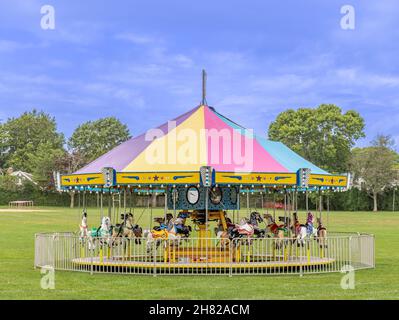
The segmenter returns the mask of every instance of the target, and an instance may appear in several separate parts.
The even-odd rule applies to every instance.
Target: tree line
[[[16,118],[10,118],[4,123],[0,125],[0,167],[3,173],[3,182],[6,181],[8,186],[12,186],[10,179],[5,173],[10,170],[19,170],[31,173],[42,190],[54,189],[53,171],[58,171],[64,173],[71,173],[82,167],[111,149],[130,138],[130,134],[127,126],[114,117],[109,117],[83,123],[76,128],[70,138],[66,139],[63,133],[58,132],[55,118],[43,111],[31,110]]]
[[[384,199],[383,194],[393,191],[398,183],[399,161],[399,155],[394,149],[394,142],[390,136],[379,134],[371,142],[369,146],[361,148],[355,146],[356,141],[365,137],[364,129],[365,125],[364,120],[358,112],[351,110],[344,113],[340,107],[332,104],[323,104],[315,108],[300,108],[296,110],[290,109],[279,114],[269,127],[268,136],[271,140],[281,141],[302,156],[313,163],[331,173],[351,173],[353,178],[353,186],[365,194],[367,198],[362,201],[372,200],[374,212],[378,210],[378,198]]]
[[[351,110],[344,113],[340,107],[330,104],[323,104],[315,108],[289,109],[279,114],[269,127],[267,134],[269,139],[282,142],[309,161],[331,173],[342,173],[351,172],[356,190],[340,196],[333,195],[334,200],[342,204],[359,202],[359,192],[362,196],[362,201],[371,201],[373,210],[377,211],[379,207],[378,199],[385,200],[387,194],[394,189],[398,180],[399,156],[394,149],[393,141],[390,136],[379,135],[365,148],[354,147],[358,140],[365,137],[364,129],[365,125],[364,120],[358,112]],[[42,192],[50,192],[54,190],[53,172],[72,173],[131,137],[127,126],[113,116],[83,123],[77,127],[68,139],[57,128],[56,119],[43,111],[32,110],[24,113],[18,117],[10,118],[0,125],[0,192],[17,192],[14,178],[8,173],[15,169],[31,173]],[[6,197],[0,197],[0,201],[4,202]]]

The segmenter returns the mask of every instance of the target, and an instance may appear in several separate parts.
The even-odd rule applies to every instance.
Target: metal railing
[[[347,234],[333,233],[323,240],[306,239],[301,243],[290,238],[278,239],[274,238],[228,239],[219,239],[213,238],[205,239],[193,238],[174,240],[135,238],[82,238],[72,233],[41,233],[35,235],[35,267],[52,267],[56,270],[78,271],[94,273],[143,274],[156,275],[175,274],[179,275],[190,274],[206,274],[210,275],[225,274],[230,275],[237,274],[264,275],[301,274],[335,272],[341,272],[344,266],[350,265],[355,270],[375,267],[374,235],[350,233]]]

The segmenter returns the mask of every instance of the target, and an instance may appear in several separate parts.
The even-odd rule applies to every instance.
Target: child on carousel
[[[312,213],[309,211],[307,215],[307,219],[306,224],[307,232],[308,234],[312,234],[313,230],[313,221],[314,217]]]

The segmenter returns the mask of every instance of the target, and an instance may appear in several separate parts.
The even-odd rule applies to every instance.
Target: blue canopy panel
[[[291,172],[297,172],[301,168],[307,168],[311,169],[311,174],[329,174],[328,172],[318,167],[305,159],[280,142],[271,141],[261,137],[256,136],[256,139],[271,155],[274,158]]]

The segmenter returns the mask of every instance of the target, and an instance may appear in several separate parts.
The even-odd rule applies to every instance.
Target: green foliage
[[[9,201],[26,200],[30,200],[34,201],[35,205],[65,206],[69,205],[69,196],[65,193],[60,194],[57,192],[48,191],[40,189],[35,185],[30,182],[25,182],[22,186],[16,185],[16,177],[8,175],[0,175],[0,205],[8,205]]]
[[[4,175],[0,175],[0,190],[4,191],[8,191],[12,192],[17,191],[18,187],[16,183],[17,183],[17,181],[16,177],[6,174]]]
[[[34,110],[32,111],[23,113],[19,118],[12,118],[2,125],[0,131],[0,153],[1,157],[0,163],[3,167],[7,166],[12,167],[16,170],[20,170],[28,172],[32,172],[39,169],[35,167],[37,163],[31,161],[37,153],[43,152],[43,149],[58,151],[63,149],[64,138],[63,134],[57,132],[56,123],[55,119],[46,113]]]
[[[326,170],[332,172],[343,172],[347,171],[350,158],[351,150],[356,140],[364,136],[364,119],[355,111],[350,110],[345,113],[337,106],[330,104],[323,104],[316,108],[301,108],[297,110],[290,109],[279,114],[275,121],[270,124],[268,134],[269,138],[276,141],[281,141],[293,150],[308,160]]]
[[[40,144],[35,153],[28,154],[27,159],[31,164],[32,168],[32,172],[34,180],[39,183],[40,186],[44,187],[48,187],[50,181],[52,181],[52,172],[58,170],[57,165],[57,160],[61,158],[66,156],[66,152],[62,149],[57,148],[55,149],[48,143],[44,143]]]
[[[361,185],[362,189],[366,191],[374,201],[374,211],[377,211],[378,194],[382,194],[386,190],[390,188],[398,178],[395,168],[397,164],[397,153],[392,149],[393,145],[392,139],[388,136],[378,135],[370,147],[354,149],[351,162],[351,166],[354,173],[354,181]]]
[[[113,148],[123,142],[130,138],[129,131],[126,125],[122,124],[119,120],[114,117],[107,117],[109,118],[104,118],[94,121],[87,122],[79,126],[74,132],[72,136],[69,140],[68,145],[72,150],[73,153],[81,155],[86,163],[90,162]]]
[[[5,191],[0,188],[0,205],[8,205],[9,201],[26,200],[30,200],[34,201],[35,206],[44,206],[42,205],[51,206],[69,207],[70,198],[68,194],[64,193],[60,194],[55,192],[45,191],[40,190],[36,187],[32,186],[24,189],[18,189],[14,191]]]

